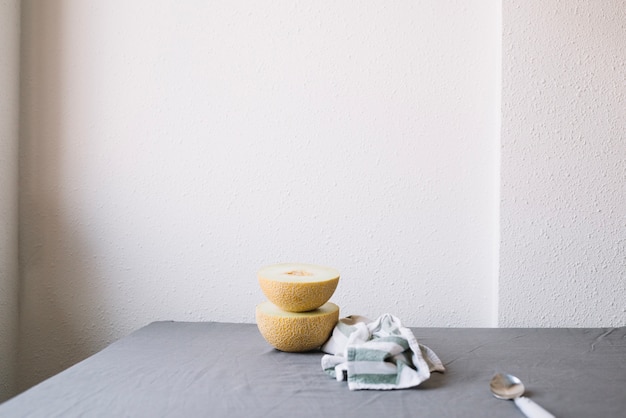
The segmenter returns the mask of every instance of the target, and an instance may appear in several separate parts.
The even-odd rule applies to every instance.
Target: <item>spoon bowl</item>
[[[508,374],[503,374],[499,373],[494,375],[490,382],[490,387],[492,394],[497,398],[510,400],[522,396],[525,390],[524,385],[520,379],[515,376]]]
[[[527,417],[536,418],[554,418],[554,416],[530,399],[522,396],[525,390],[524,385],[520,379],[510,374],[506,374],[498,373],[492,377],[490,384],[490,388],[493,395],[498,399],[513,400],[517,406]]]

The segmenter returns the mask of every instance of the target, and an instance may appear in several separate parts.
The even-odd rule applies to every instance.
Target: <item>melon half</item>
[[[328,340],[339,318],[339,306],[329,302],[317,309],[311,311],[298,313],[285,311],[270,302],[264,302],[256,306],[256,318],[258,329],[265,340],[278,350],[288,352],[303,352],[312,350],[320,347]]]
[[[310,264],[296,263],[283,263],[263,267],[258,272],[257,276],[262,290],[269,301],[286,311],[295,312],[304,312],[316,309],[328,302],[337,287],[340,276],[338,271],[332,268]]]

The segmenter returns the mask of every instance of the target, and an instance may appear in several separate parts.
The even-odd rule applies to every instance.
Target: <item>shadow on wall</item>
[[[86,255],[89,251],[88,244],[81,239],[80,229],[72,228],[74,220],[67,217],[63,207],[67,204],[62,187],[64,143],[64,119],[72,116],[64,113],[64,103],[67,93],[64,77],[64,17],[63,2],[59,0],[41,1],[27,0],[22,2],[22,23],[20,138],[20,329],[18,372],[18,390],[22,391],[50,376],[59,372],[95,352],[99,348],[90,346],[89,331],[97,321],[103,321],[102,304],[98,303],[98,285],[92,261]]]

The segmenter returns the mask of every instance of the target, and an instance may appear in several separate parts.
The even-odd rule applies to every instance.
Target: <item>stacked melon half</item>
[[[256,306],[256,321],[261,334],[269,344],[279,350],[289,352],[300,352],[309,351],[319,347],[328,339],[339,318],[339,307],[329,301],[337,286],[340,276],[338,271],[332,268],[310,264],[294,263],[283,263],[263,267],[258,272],[258,280],[263,293],[269,300]]]

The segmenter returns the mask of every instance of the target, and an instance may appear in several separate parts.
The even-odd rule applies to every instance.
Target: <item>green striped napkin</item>
[[[347,380],[349,390],[374,389],[381,390],[402,389],[416,386],[428,379],[433,371],[444,372],[445,368],[436,354],[429,348],[418,343],[411,330],[402,326],[398,318],[390,314],[384,314],[373,322],[364,317],[355,315],[340,319],[328,341],[321,348],[326,353],[321,360],[322,368],[326,373],[340,381]]]

